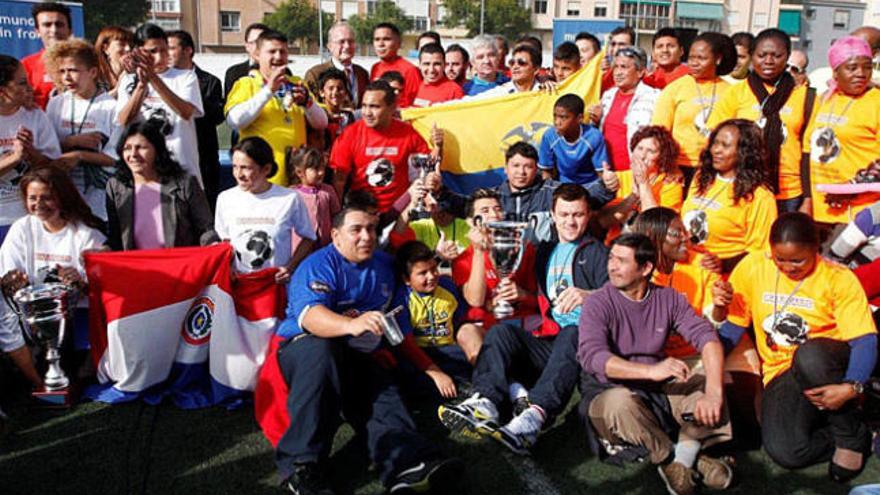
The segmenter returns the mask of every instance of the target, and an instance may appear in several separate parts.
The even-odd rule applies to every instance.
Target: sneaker
[[[523,396],[525,397],[520,397],[513,401],[513,417],[518,416],[521,414],[531,406],[531,404],[527,396]]]
[[[708,488],[715,490],[723,490],[728,488],[732,482],[733,478],[733,469],[728,463],[721,459],[714,458],[704,455],[700,455],[697,459],[696,470],[701,477],[702,484]]]
[[[438,415],[440,420],[447,428],[456,433],[473,436],[490,435],[498,429],[498,412],[494,403],[476,393],[458,404],[449,404],[441,405],[438,409]]]
[[[413,467],[400,472],[395,477],[392,485],[389,489],[389,493],[394,494],[423,493],[433,489],[439,493],[442,488],[448,488],[457,481],[463,469],[463,464],[458,458],[424,461]]]
[[[492,437],[501,443],[515,453],[522,455],[528,455],[530,449],[535,443],[545,421],[545,414],[539,406],[532,405],[513,418],[509,423],[492,434]]]
[[[674,495],[691,495],[696,493],[697,487],[695,471],[677,462],[671,462],[667,464],[658,466],[658,471],[665,484],[669,494]]]
[[[296,495],[334,495],[334,493],[329,487],[315,464],[297,464],[294,468],[293,474],[284,482],[285,487],[291,492]]]

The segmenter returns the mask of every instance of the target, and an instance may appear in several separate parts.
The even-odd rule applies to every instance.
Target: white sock
[[[675,445],[674,458],[674,462],[677,462],[689,468],[693,467],[701,448],[701,443],[696,440],[681,440]]]
[[[528,390],[521,384],[517,382],[512,382],[509,386],[509,397],[512,403],[513,402],[522,397],[528,397]]]

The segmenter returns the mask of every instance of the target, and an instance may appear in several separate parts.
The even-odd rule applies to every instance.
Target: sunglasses
[[[512,66],[530,66],[531,62],[525,59],[521,58],[513,58],[510,62]]]
[[[790,72],[794,74],[801,74],[805,70],[793,64],[786,64],[786,69]]]

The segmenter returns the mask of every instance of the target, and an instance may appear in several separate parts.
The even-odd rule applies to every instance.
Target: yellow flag
[[[601,52],[586,65],[559,85],[556,92],[533,91],[470,101],[462,101],[433,107],[406,109],[402,111],[402,118],[410,123],[429,143],[433,124],[444,131],[444,143],[442,169],[444,173],[444,183],[462,193],[469,193],[477,188],[496,186],[504,180],[504,153],[510,145],[525,140],[538,147],[542,133],[553,126],[553,106],[560,95],[573,93],[583,97],[587,107],[599,101],[601,89],[601,75],[600,64],[603,57]]]

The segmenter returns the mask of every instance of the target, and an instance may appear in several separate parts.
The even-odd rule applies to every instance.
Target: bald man
[[[805,52],[796,49],[791,51],[787,64],[786,69],[793,77],[798,86],[805,85],[809,86],[809,82],[806,71],[809,63],[809,60]]]
[[[331,68],[335,68],[345,73],[348,80],[347,87],[350,93],[352,105],[356,108],[361,101],[366,87],[369,82],[369,73],[361,66],[352,62],[357,51],[356,37],[354,31],[347,23],[339,22],[331,27],[328,33],[328,41],[327,46],[331,56],[329,61],[312,67],[307,72],[304,78],[311,91],[316,95],[320,94],[320,88],[317,87],[317,83],[322,73]]]

